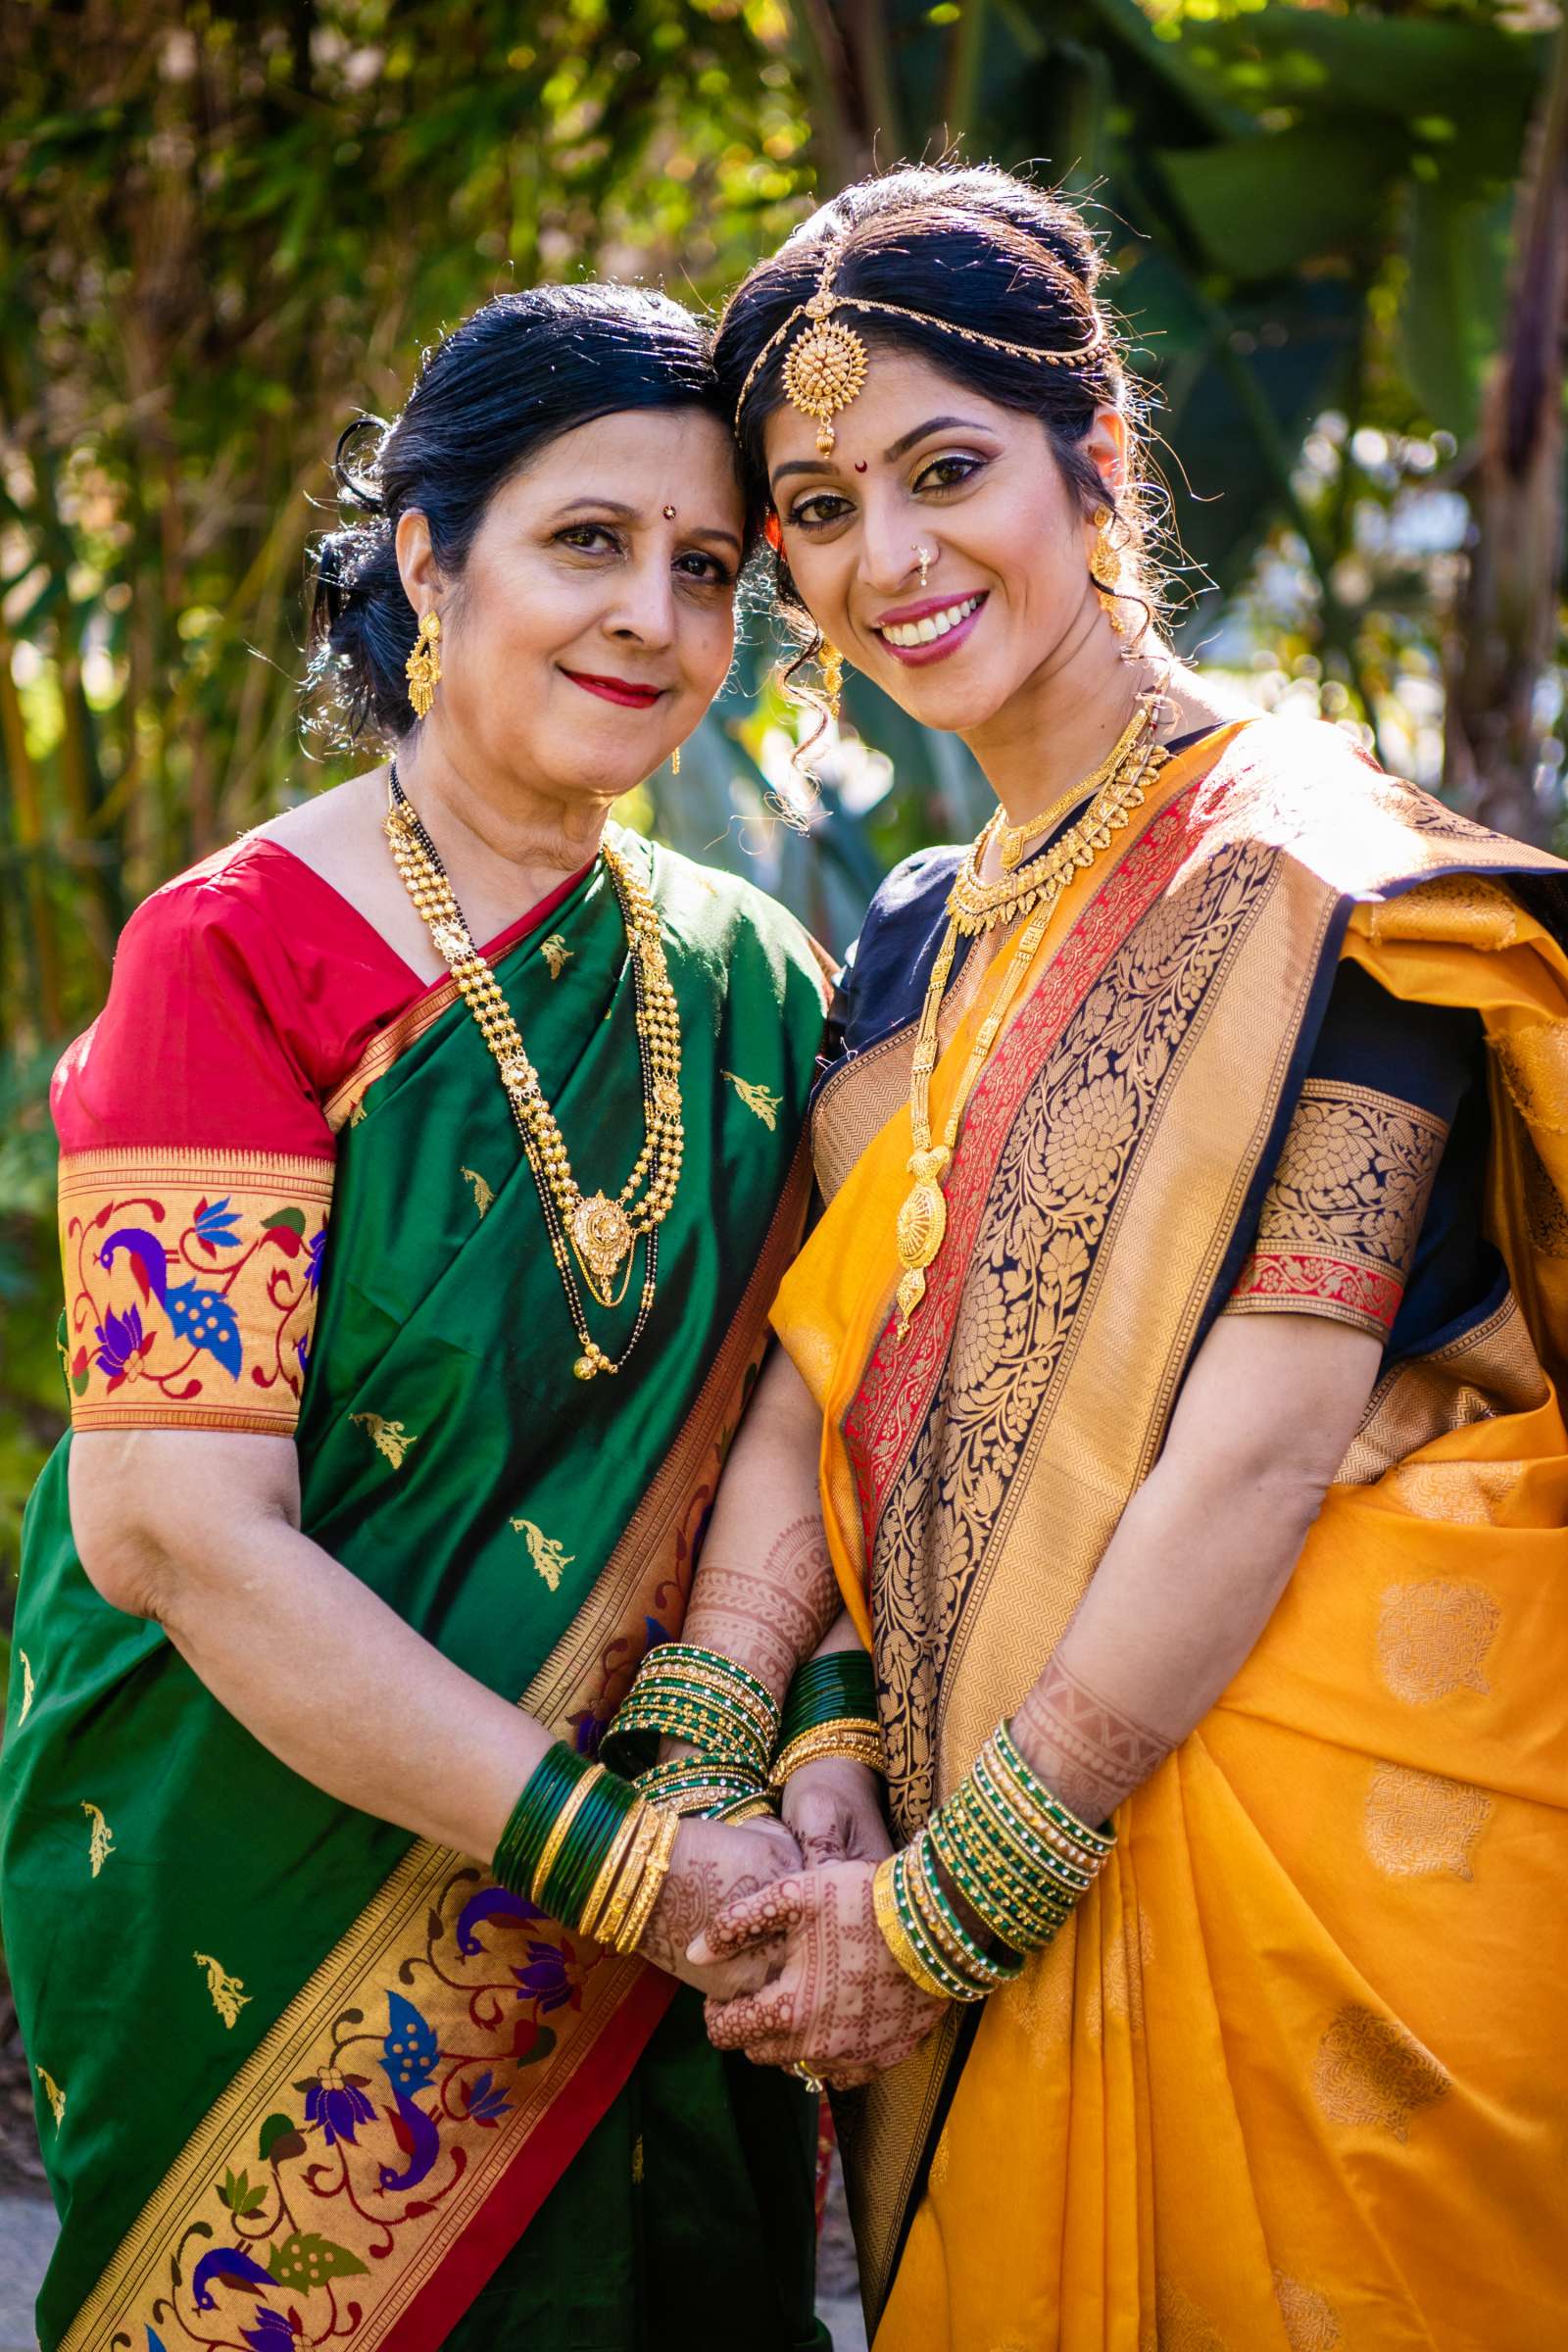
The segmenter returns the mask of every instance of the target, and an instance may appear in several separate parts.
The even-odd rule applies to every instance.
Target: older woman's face
[[[743,508],[730,437],[717,419],[697,408],[612,414],[562,434],[495,495],[484,516],[460,582],[437,599],[443,621],[437,718],[455,764],[551,793],[600,795],[626,791],[650,774],[694,728],[724,681],[733,654],[735,582],[742,551]]]
[[[793,580],[826,637],[918,720],[941,730],[982,729],[1096,614],[1088,559],[1092,531],[1037,418],[987,400],[918,357],[872,348],[864,389],[835,420],[836,445],[830,458],[817,455],[814,423],[785,406],[767,419],[763,446]],[[1090,455],[1114,469],[1120,435],[1114,417],[1096,423]],[[930,557],[922,585],[919,549]]]

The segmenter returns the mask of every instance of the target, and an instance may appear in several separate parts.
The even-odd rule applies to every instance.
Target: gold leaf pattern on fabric
[[[743,1104],[756,1115],[770,1132],[776,1130],[778,1112],[782,1106],[782,1098],[761,1084],[746,1080],[725,1069],[720,1076],[732,1086]]]
[[[1508,1463],[1398,1463],[1386,1477],[1386,1492],[1411,1515],[1450,1524],[1493,1525],[1517,1502],[1516,1475]]]
[[[1412,940],[1426,943],[1435,937],[1492,953],[1514,944],[1518,934],[1518,909],[1505,888],[1475,875],[1452,875],[1426,882],[1389,901],[1373,904],[1366,909],[1366,930],[1375,942]]]
[[[539,952],[547,962],[552,982],[559,979],[566,961],[572,958],[575,952],[570,950],[562,934],[554,933],[542,941]]]
[[[1116,1201],[1167,1075],[1222,974],[1269,866],[1269,852],[1245,844],[1217,852],[1187,890],[1156,900],[1119,942],[1072,1012],[1012,1117],[982,1202],[944,1376],[883,1505],[872,1560],[872,1603],[890,1804],[901,1836],[913,1836],[932,1810],[936,1713],[950,1648],[1038,1416],[1048,1410]],[[961,1138],[949,1203],[964,1182],[964,1142]],[[884,1445],[904,1446],[907,1434],[896,1420]],[[869,1482],[880,1489],[885,1473],[875,1460]]]
[[[1291,1311],[1319,1314],[1385,1337],[1396,1314],[1446,1135],[1446,1123],[1393,1096],[1337,1081],[1309,1078],[1304,1085],[1262,1205],[1256,1241],[1225,1311],[1232,1312]]]
[[[89,1857],[92,1878],[97,1878],[105,1862],[117,1849],[114,1832],[107,1823],[102,1808],[88,1800],[81,1800],[81,1809],[90,1821]]]
[[[464,1164],[460,1169],[460,1174],[472,1188],[475,1209],[481,1221],[496,1199],[493,1189],[482,1174]]]
[[[1312,2090],[1322,2114],[1331,2123],[1378,2129],[1404,2144],[1412,2118],[1421,2110],[1441,2100],[1450,2087],[1449,2078],[1431,2052],[1409,2032],[1392,2020],[1352,2002],[1342,2009],[1323,2034],[1312,2068]]]
[[[1462,1689],[1485,1694],[1490,1689],[1483,1664],[1502,1619],[1499,1604],[1482,1586],[1434,1578],[1392,1586],[1383,1592],[1377,1640],[1380,1668],[1384,1682],[1395,1696],[1415,1704],[1431,1703]]]
[[[74,1427],[201,1427],[289,1435],[296,1425],[317,1311],[334,1172],[332,1160],[232,1152],[149,1149],[79,1153],[61,1159],[58,1221],[67,1298],[68,1373]]]
[[[533,1521],[519,1517],[511,1520],[512,1528],[524,1536],[531,1563],[552,1593],[559,1591],[564,1568],[572,1564],[576,1555],[566,1555],[561,1541],[546,1536]]]
[[[641,2183],[645,2178],[645,2153],[643,2136],[639,2132],[634,2141],[631,2154],[631,2179],[634,2185]]]
[[[1065,1930],[1042,1951],[1030,1957],[1021,1978],[1004,1993],[993,1997],[1005,1999],[1027,2040],[1034,2064],[1042,2067],[1058,2065],[1070,2042],[1073,2020],[1076,1937]]]
[[[1335,2352],[1342,2342],[1342,2330],[1337,2314],[1326,2296],[1277,2268],[1273,2271],[1273,2283],[1291,2352]]]
[[[67,2094],[43,2066],[36,2065],[34,2071],[51,2108],[57,2131],[63,2123],[67,2104]]]
[[[1472,1882],[1471,1851],[1494,1812],[1494,1798],[1478,1787],[1385,1761],[1372,1769],[1363,1811],[1363,1842],[1373,1863],[1391,1877],[1451,1876],[1467,1883]]]
[[[35,1688],[33,1672],[26,1652],[19,1649],[17,1654],[21,1664],[23,1676],[23,1695],[18,1717],[18,1730],[24,1723],[32,1705]]]
[[[394,1470],[400,1469],[408,1451],[417,1441],[417,1433],[408,1432],[402,1419],[388,1420],[371,1410],[351,1415],[352,1423],[365,1428],[377,1451],[387,1459]]]
[[[1153,1963],[1152,1926],[1149,1914],[1140,1908],[1135,1914],[1123,1916],[1121,1933],[1106,1935],[1096,1972],[1090,1959],[1083,2003],[1084,2028],[1091,2041],[1100,2044],[1106,2018],[1126,2023],[1133,2035],[1142,2034],[1144,2026],[1144,1971]]]
[[[1506,1087],[1517,1109],[1532,1127],[1555,1135],[1568,1135],[1568,1020],[1532,1023],[1503,1036],[1488,1036]]]
[[[252,1997],[244,1992],[243,1980],[228,1973],[215,1957],[194,1951],[192,1960],[206,1972],[207,1988],[215,2009],[224,2026],[231,2030],[237,2021],[239,2011]]]
[[[1161,2276],[1157,2281],[1155,2293],[1155,2318],[1153,2330],[1144,2329],[1141,2340],[1141,2352],[1227,2352],[1226,2343],[1197,2303],[1169,2278]]]

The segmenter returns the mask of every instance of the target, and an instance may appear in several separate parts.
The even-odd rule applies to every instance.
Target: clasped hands
[[[828,1760],[799,1770],[784,1791],[783,1817],[804,1864],[719,1904],[684,1955],[708,1994],[706,2023],[714,2047],[741,2050],[758,2065],[800,2066],[836,2088],[858,2085],[909,2054],[936,2025],[944,2005],[912,1984],[889,1950],[875,1919],[872,1888],[876,1865],[891,1849],[874,1775],[857,1763]]]

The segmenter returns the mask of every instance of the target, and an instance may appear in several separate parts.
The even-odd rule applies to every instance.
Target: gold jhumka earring
[[[823,690],[832,718],[836,721],[839,715],[843,685],[843,656],[834,645],[824,639],[819,651]]]
[[[416,718],[422,721],[430,711],[442,674],[438,649],[441,627],[439,615],[432,610],[420,616],[416,645],[406,663],[409,699]]]
[[[1127,638],[1133,623],[1121,612],[1115,582],[1119,574],[1119,557],[1111,535],[1112,512],[1102,506],[1095,513],[1096,537],[1090,561],[1090,575],[1102,608],[1118,638]]]
[[[762,368],[802,319],[808,324],[784,357],[782,376],[784,394],[799,414],[817,423],[817,454],[830,457],[836,443],[832,419],[854,400],[864,383],[868,357],[862,337],[834,314],[843,311],[909,319],[979,347],[999,351],[1043,366],[1071,368],[1087,367],[1099,359],[1106,344],[1105,325],[1085,287],[1065,265],[1047,255],[1046,266],[1054,271],[1068,309],[1076,312],[1088,330],[1085,341],[1060,349],[1013,342],[901,304],[835,290],[834,279],[844,249],[841,243],[825,243],[817,283],[810,297],[795,306],[759,351],[742,384],[735,410],[736,427]]]

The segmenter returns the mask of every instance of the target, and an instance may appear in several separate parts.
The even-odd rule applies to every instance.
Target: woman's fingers
[[[800,1877],[784,1876],[721,1908],[689,1946],[687,1957],[697,1967],[708,1967],[783,1936],[799,1927],[806,1914],[808,1896]]]
[[[717,2049],[739,2049],[792,2034],[795,2022],[795,2000],[789,1989],[777,1989],[721,2002],[710,2002],[705,2013],[710,2040]]]

